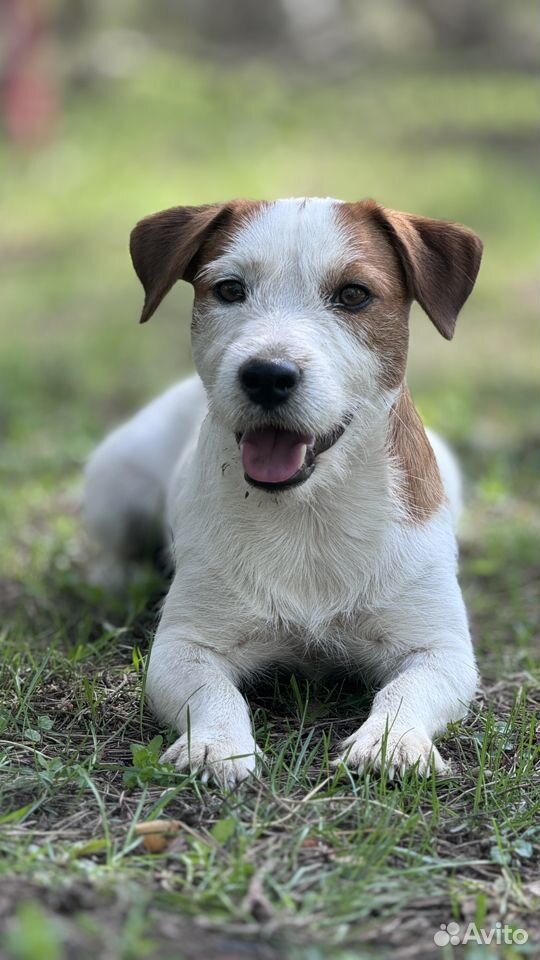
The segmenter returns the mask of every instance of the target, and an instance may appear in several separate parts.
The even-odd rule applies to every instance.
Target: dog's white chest
[[[218,562],[220,572],[242,603],[264,621],[282,621],[315,632],[338,616],[349,613],[373,601],[386,551],[386,532],[376,509],[364,516],[348,517],[345,506],[292,508],[263,491],[252,490],[248,498],[237,499],[231,509],[216,512],[210,538],[213,568]]]

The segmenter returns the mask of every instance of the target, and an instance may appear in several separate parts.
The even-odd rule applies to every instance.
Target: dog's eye
[[[222,280],[214,286],[214,293],[222,301],[229,303],[241,302],[245,300],[246,292],[244,285],[241,281],[234,279]]]
[[[334,302],[349,309],[359,308],[365,306],[371,299],[371,293],[368,287],[362,284],[347,284],[340,289],[335,295]]]

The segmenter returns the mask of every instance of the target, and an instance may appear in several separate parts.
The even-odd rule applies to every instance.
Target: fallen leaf
[[[163,852],[167,847],[171,839],[178,834],[181,828],[181,822],[174,820],[155,820],[138,823],[135,827],[135,835],[142,837],[143,845],[148,852],[155,853]]]

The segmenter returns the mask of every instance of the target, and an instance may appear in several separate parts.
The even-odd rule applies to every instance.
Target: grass
[[[103,957],[199,960],[210,957],[305,960],[452,956],[453,948],[436,949],[433,938],[441,923],[473,921],[487,929],[498,921],[528,930],[529,944],[493,947],[499,957],[534,956],[539,948],[540,755],[537,732],[540,704],[538,566],[540,520],[537,362],[535,356],[535,170],[525,149],[535,124],[529,81],[518,74],[381,74],[323,86],[251,66],[226,72],[151,57],[137,76],[68,98],[56,140],[30,156],[3,148],[0,172],[7,189],[0,243],[4,256],[0,419],[3,429],[0,507],[0,599],[3,611],[0,723],[0,913],[5,933],[0,955],[15,960]],[[189,367],[187,325],[176,318],[188,309],[188,292],[175,290],[149,328],[135,328],[140,292],[125,253],[127,231],[139,216],[163,205],[237,195],[295,194],[375,195],[390,205],[465,220],[482,234],[488,248],[479,286],[449,347],[415,314],[410,379],[424,418],[450,438],[461,456],[469,485],[463,533],[462,575],[484,683],[469,717],[443,737],[440,751],[453,762],[453,775],[434,783],[409,774],[401,784],[336,774],[328,764],[337,743],[366,715],[370,696],[349,681],[315,685],[283,673],[249,693],[259,742],[271,760],[263,781],[226,797],[157,763],[160,737],[170,740],[141,704],[144,665],[164,586],[148,575],[121,604],[86,586],[77,500],[82,462],[106,427]],[[182,827],[166,853],[149,855],[134,830],[138,821],[160,816],[180,820]],[[244,90],[252,91],[247,110],[237,109]]]

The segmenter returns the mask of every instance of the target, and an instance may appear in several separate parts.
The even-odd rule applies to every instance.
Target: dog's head
[[[483,250],[479,238],[464,226],[390,211],[371,201],[345,203],[330,199],[292,199],[273,202],[234,201],[230,203],[169,209],[142,220],[131,234],[131,255],[146,296],[141,322],[148,320],[177,279],[192,282],[195,292],[192,333],[194,361],[206,388],[211,412],[238,438],[246,480],[272,491],[300,485],[311,476],[318,465],[329,464],[352,420],[361,432],[377,412],[393,403],[404,377],[408,344],[408,317],[412,299],[417,300],[442,335],[451,339],[458,313],[473,288]]]

